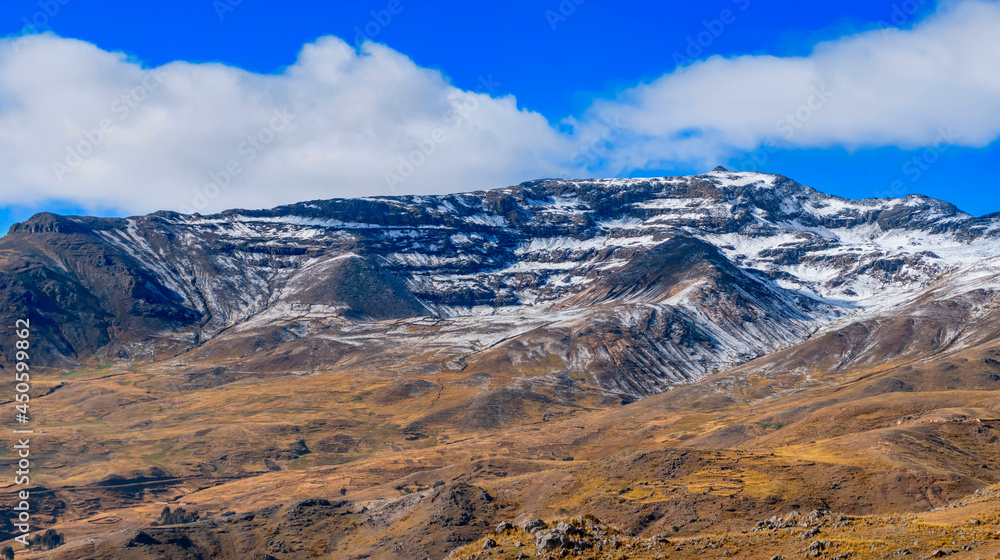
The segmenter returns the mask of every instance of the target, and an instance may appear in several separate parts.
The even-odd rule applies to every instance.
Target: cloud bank
[[[1,40],[0,60],[0,205],[40,203],[54,198],[137,213],[163,209],[207,212],[236,207],[264,207],[310,199],[375,195],[455,192],[500,186],[537,177],[611,175],[681,165],[705,166],[764,145],[778,148],[930,146],[943,140],[962,146],[984,146],[1000,137],[1000,7],[996,1],[969,0],[947,3],[911,29],[879,29],[816,45],[805,57],[746,56],[701,60],[609,99],[597,100],[582,114],[552,124],[539,114],[518,106],[514,97],[497,95],[492,77],[484,75],[473,92],[455,88],[440,72],[418,66],[406,56],[380,44],[367,43],[358,51],[334,36],[304,46],[296,62],[279,74],[262,75],[219,64],[172,63],[155,68],[81,41],[44,34]]]
[[[585,125],[593,120],[617,121],[628,134],[610,155],[609,170],[617,172],[654,167],[669,161],[713,162],[739,151],[751,151],[763,145],[793,148],[861,148],[893,146],[909,149],[930,146],[943,140],[961,146],[982,147],[1000,137],[1000,15],[1000,4],[994,1],[945,2],[934,15],[909,30],[883,28],[816,45],[810,56],[781,58],[770,56],[711,57],[624,92],[618,99],[597,101],[581,119]]]

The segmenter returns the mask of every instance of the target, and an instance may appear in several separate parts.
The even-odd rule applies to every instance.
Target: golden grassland
[[[798,370],[783,374],[759,371],[754,363],[627,406],[608,406],[583,386],[575,403],[553,399],[487,400],[488,391],[565,366],[550,356],[486,376],[443,363],[438,371],[423,373],[332,367],[301,375],[244,374],[223,380],[206,368],[102,364],[91,369],[36,374],[31,412],[42,434],[35,438],[36,484],[54,490],[66,505],[50,523],[65,533],[70,544],[148,525],[166,504],[179,505],[208,517],[319,497],[374,503],[427,493],[440,484],[460,482],[481,486],[518,519],[593,514],[616,528],[634,545],[601,558],[728,557],[797,556],[805,545],[796,531],[751,532],[755,522],[796,509],[827,509],[855,517],[848,526],[823,529],[817,539],[829,541],[824,558],[848,553],[870,559],[911,547],[914,557],[976,541],[976,551],[957,550],[955,558],[984,558],[997,552],[998,509],[993,501],[983,500],[932,513],[927,512],[1000,481],[1000,392],[950,380],[982,370],[982,348],[934,361],[895,362],[844,371]],[[351,541],[359,550],[380,538],[427,521],[414,514],[379,532],[368,528]],[[514,558],[522,552],[502,542],[491,557]],[[499,408],[508,413],[500,427],[482,423]],[[907,391],[886,391],[879,388],[903,376]],[[671,542],[644,549],[652,536],[663,536]],[[957,372],[940,364],[962,364]]]

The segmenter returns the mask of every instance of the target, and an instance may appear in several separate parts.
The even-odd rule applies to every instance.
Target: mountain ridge
[[[90,359],[152,360],[191,351],[221,333],[300,320],[345,319],[364,329],[381,321],[425,317],[455,319],[513,315],[597,345],[593,329],[578,327],[589,321],[631,340],[625,355],[601,342],[595,349],[572,345],[565,357],[611,387],[615,377],[660,379],[629,398],[662,391],[672,382],[694,379],[801,341],[833,321],[864,310],[898,304],[908,290],[1000,252],[1000,219],[974,218],[943,201],[912,195],[903,198],[851,200],[827,195],[779,175],[714,170],[708,174],[648,179],[534,180],[510,187],[450,195],[381,197],[310,201],[261,210],[230,210],[206,216],[161,212],[130,218],[72,217],[43,213],[13,227],[0,244],[10,283],[0,288],[0,301],[35,303],[37,319],[55,362],[69,365]],[[679,270],[667,281],[639,292],[629,282],[656,277],[688,258],[699,274]],[[642,334],[653,325],[680,330],[677,347],[666,348]],[[681,248],[659,259],[650,256],[669,247]],[[560,318],[559,312],[577,311],[576,319]],[[608,277],[622,286],[607,287]]]
[[[690,542],[740,533],[741,558],[801,553],[807,533],[767,533],[788,510],[833,510],[828,526],[813,516],[836,553],[878,558],[896,553],[864,516],[926,511],[1000,483],[997,468],[1000,371],[1000,225],[926,197],[856,201],[831,197],[780,176],[717,171],[705,175],[647,180],[538,181],[474,194],[307,202],[275,209],[192,216],[166,212],[119,220],[42,215],[0,241],[0,316],[33,320],[32,412],[46,422],[45,446],[38,450],[45,516],[68,537],[50,558],[316,557],[323,554],[346,558],[481,557],[488,526],[588,513],[639,539],[669,537],[671,545],[646,554],[729,556]],[[202,520],[159,528],[163,503],[199,512]],[[926,553],[952,540],[918,528],[907,545]],[[521,548],[491,532],[498,557],[517,558]],[[1000,510],[987,504],[984,524],[1000,521]],[[977,554],[997,549],[976,540]]]

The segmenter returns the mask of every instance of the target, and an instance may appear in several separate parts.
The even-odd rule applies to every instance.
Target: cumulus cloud
[[[278,75],[262,75],[219,64],[173,63],[149,70],[119,53],[109,53],[85,42],[43,34],[17,39],[0,53],[0,204],[47,199],[62,199],[138,212],[164,208],[202,212],[234,207],[262,207],[308,199],[399,193],[451,192],[502,185],[558,172],[559,154],[567,151],[567,139],[560,137],[539,114],[517,108],[515,98],[491,96],[492,78],[484,75],[479,92],[455,89],[439,72],[419,67],[408,58],[382,45],[367,42],[359,53],[338,38],[326,37],[304,47],[295,63]]]
[[[120,53],[106,52],[89,43],[46,34],[0,40],[0,206],[63,199],[88,207],[108,207],[131,213],[165,209],[208,212],[234,207],[264,207],[310,199],[365,195],[455,192],[506,185],[532,178],[552,176],[614,175],[662,167],[705,166],[764,145],[776,148],[928,146],[943,140],[963,146],[984,146],[1000,135],[1000,3],[987,0],[945,2],[932,16],[908,29],[878,29],[818,44],[807,57],[750,56],[716,57],[690,64],[611,99],[597,100],[583,114],[564,118],[562,132],[539,114],[518,106],[514,97],[498,95],[489,75],[472,92],[456,88],[438,71],[420,67],[404,55],[380,44],[367,43],[358,51],[336,37],[324,37],[304,47],[295,63],[276,75],[261,75],[225,65],[176,62],[150,69]]]
[[[618,122],[626,132],[609,155],[605,170],[614,174],[679,161],[712,162],[738,151],[752,150],[761,146],[801,148],[898,146],[911,149],[944,141],[963,146],[981,147],[1000,137],[1000,4],[994,1],[945,2],[935,14],[910,29],[882,28],[818,44],[807,57],[741,56],[727,59],[717,56],[685,67],[623,93],[618,99],[596,102],[579,122],[582,130],[595,128],[594,122]]]

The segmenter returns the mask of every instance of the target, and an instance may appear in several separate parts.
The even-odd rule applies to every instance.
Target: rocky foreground
[[[758,522],[754,529],[733,534],[711,534],[679,537],[670,533],[641,538],[625,534],[591,516],[547,523],[539,519],[531,520],[519,527],[503,521],[488,536],[449,555],[447,560],[524,560],[530,558],[554,559],[567,557],[597,559],[735,558],[782,560],[786,558],[824,558],[832,560],[888,558],[923,559],[948,557],[959,558],[983,558],[1000,556],[1000,504],[996,503],[1000,487],[995,487],[944,509],[964,508],[963,513],[952,517],[957,523],[942,523],[944,515],[850,516],[817,510],[804,514],[794,510],[782,517],[776,516]],[[968,517],[971,508],[984,515]],[[973,503],[981,507],[970,508]]]

